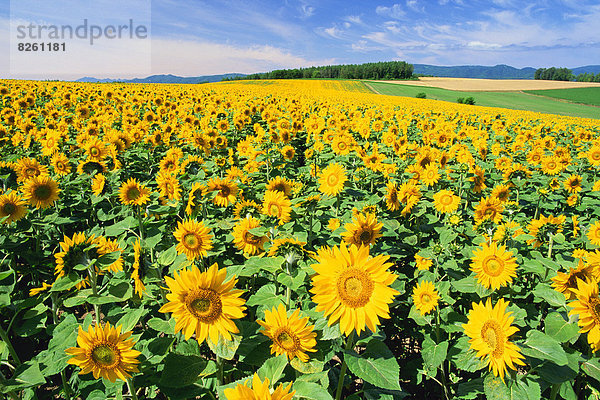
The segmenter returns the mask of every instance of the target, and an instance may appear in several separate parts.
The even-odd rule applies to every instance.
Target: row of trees
[[[576,81],[581,82],[600,82],[600,73],[595,74],[591,73],[582,73],[577,75],[576,80]]]
[[[574,79],[573,73],[570,69],[566,68],[558,68],[553,67],[549,68],[540,68],[536,70],[534,75],[534,79],[539,80],[549,80],[566,81],[570,81]]]
[[[412,77],[414,68],[412,64],[409,64],[403,61],[390,61],[388,62],[383,62],[359,64],[335,65],[303,68],[275,70],[270,72],[264,73],[253,74],[242,77],[232,78],[232,80],[245,79],[253,80],[262,79],[301,79],[316,78],[339,79],[368,79],[377,80],[400,79],[408,79]]]
[[[570,69],[566,68],[558,68],[553,67],[549,68],[540,68],[535,71],[534,79],[549,80],[567,81],[590,82],[600,82],[600,73],[595,75],[592,73],[581,73],[575,76]]]

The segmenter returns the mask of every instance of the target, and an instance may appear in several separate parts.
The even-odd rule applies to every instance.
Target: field
[[[493,91],[497,92],[508,91],[539,90],[582,88],[591,87],[596,89],[600,88],[600,83],[588,82],[554,81],[550,80],[506,79],[483,79],[461,78],[421,77],[417,80],[397,81],[382,81],[388,83],[403,84],[415,86],[436,87],[450,90],[463,91]]]
[[[431,398],[436,399],[592,399],[600,397],[600,295],[600,127],[597,120],[370,93],[365,83],[355,81],[285,80],[188,85],[97,84],[0,80],[0,393],[11,399],[306,399],[310,400]],[[440,96],[448,90],[413,88]],[[381,88],[405,88],[401,85],[368,83]]]
[[[596,88],[588,87],[590,88],[566,89],[544,90],[527,90],[526,93],[528,93],[548,97],[565,100],[570,102],[598,106],[600,106],[600,87]]]
[[[454,102],[460,97],[473,97],[478,105],[489,107],[498,107],[570,116],[600,119],[600,108],[579,104],[574,104],[549,97],[540,97],[549,90],[538,91],[535,95],[520,91],[474,91],[452,90],[429,86],[420,86],[404,83],[394,83],[369,81],[364,83],[377,93],[389,95],[415,97],[419,93],[426,93],[428,99],[440,100]],[[572,90],[581,91],[587,89],[565,89],[561,96]],[[596,93],[600,89],[588,88]]]

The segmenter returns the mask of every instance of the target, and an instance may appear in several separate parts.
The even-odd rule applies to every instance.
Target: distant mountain
[[[485,66],[474,65],[456,66],[439,66],[423,64],[414,64],[414,74],[429,75],[439,77],[472,78],[495,79],[533,79],[536,69],[529,67],[518,69],[507,65]]]
[[[133,83],[156,83],[179,84],[197,84],[214,82],[218,82],[225,78],[230,78],[234,77],[245,76],[245,74],[233,73],[227,74],[192,77],[181,77],[170,74],[162,75],[153,75],[145,78],[123,79],[99,79],[91,77],[86,77],[75,80],[77,82],[104,83],[116,82]]]
[[[588,66],[584,66],[580,67],[572,68],[572,72],[575,76],[581,73],[591,73],[596,74],[600,73],[600,65],[590,65]]]

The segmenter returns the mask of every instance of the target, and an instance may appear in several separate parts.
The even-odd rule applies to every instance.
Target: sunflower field
[[[0,393],[7,399],[399,399],[597,399],[600,395],[600,136],[599,121],[370,94],[362,83],[347,81],[270,81],[190,85],[91,84],[0,80]]]

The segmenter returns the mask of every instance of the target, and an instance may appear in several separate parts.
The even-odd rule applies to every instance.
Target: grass
[[[564,89],[538,90],[533,90],[525,91],[525,93],[565,100],[575,103],[600,106],[600,87],[585,87],[587,88]]]
[[[477,105],[491,107],[497,107],[546,113],[578,117],[600,119],[600,109],[588,105],[568,103],[548,97],[541,97],[526,93],[518,92],[474,92],[456,91],[432,87],[414,86],[380,82],[369,82],[366,84],[379,94],[411,97],[415,97],[417,93],[426,93],[428,99],[447,101],[456,103],[457,98],[473,97]],[[583,89],[564,89],[564,91],[577,90]],[[547,89],[542,92],[548,92]]]

